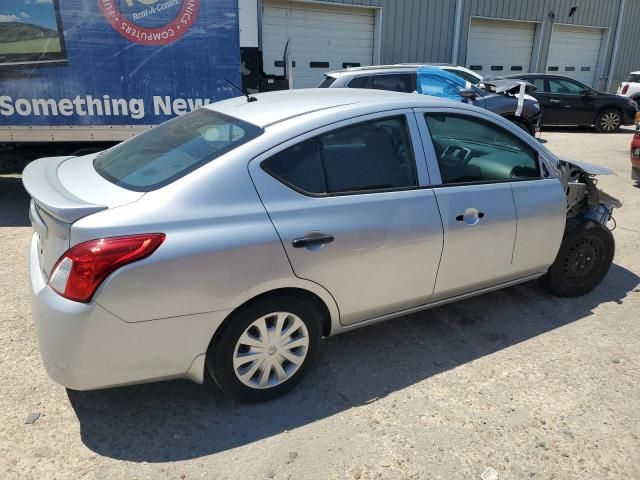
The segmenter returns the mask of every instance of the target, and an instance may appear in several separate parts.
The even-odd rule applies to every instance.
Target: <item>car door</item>
[[[595,108],[592,95],[583,95],[584,90],[590,90],[585,86],[573,80],[561,78],[547,78],[548,92],[548,108],[549,116],[554,119],[553,123],[564,125],[590,125],[594,123],[595,112]]]
[[[350,324],[428,303],[433,292],[438,264],[442,250],[443,232],[434,192],[423,187],[428,183],[426,166],[415,119],[410,109],[360,117],[327,126],[291,140],[260,156],[250,163],[249,171],[262,201],[280,237],[296,276],[318,283],[330,292],[338,304],[342,324]]]
[[[555,178],[545,178],[535,149],[511,131],[478,114],[462,113],[449,109],[418,111],[419,127],[423,135],[429,169],[444,227],[444,246],[433,299],[445,298],[493,286],[541,272],[553,261],[564,225],[564,210],[566,202],[559,180]]]
[[[532,94],[538,101],[540,105],[542,114],[541,123],[544,124],[551,125],[559,123],[558,110],[559,101],[551,98],[548,87],[548,83],[544,77],[521,77],[521,79],[534,85],[537,89]]]

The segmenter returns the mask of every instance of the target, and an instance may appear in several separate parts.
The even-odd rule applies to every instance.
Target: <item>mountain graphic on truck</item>
[[[20,22],[4,22],[0,24],[0,55],[6,54],[53,53],[57,53],[61,52],[61,46],[58,31],[37,25]]]

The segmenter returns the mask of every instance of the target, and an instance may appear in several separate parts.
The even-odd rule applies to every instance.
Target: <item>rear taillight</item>
[[[627,93],[629,86],[629,84],[627,84],[622,87],[621,94],[624,95]]]
[[[637,131],[634,135],[631,146],[631,159],[634,160],[639,160],[640,158],[640,131]]]
[[[63,254],[54,267],[49,280],[49,286],[60,295],[68,299],[85,303],[89,302],[98,288],[108,275],[123,266],[150,256],[165,240],[165,235],[160,233],[138,235],[98,239],[89,241],[76,245]]]

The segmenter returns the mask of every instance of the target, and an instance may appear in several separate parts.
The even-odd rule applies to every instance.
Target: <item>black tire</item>
[[[289,391],[299,383],[309,371],[317,355],[322,335],[322,316],[315,308],[303,299],[295,296],[275,296],[265,298],[237,311],[226,321],[221,330],[210,346],[207,355],[207,368],[211,376],[223,392],[234,399],[245,402],[258,402],[267,401],[282,395]],[[303,362],[291,376],[282,383],[266,388],[252,388],[244,384],[235,373],[233,361],[237,343],[241,336],[251,325],[254,321],[275,312],[288,312],[298,317],[304,324],[308,333],[308,345]]]
[[[617,131],[622,124],[622,114],[619,110],[615,109],[605,109],[599,113],[596,117],[595,122],[595,127],[598,132],[603,133],[613,133]]]
[[[614,237],[606,227],[593,221],[587,221],[581,223],[566,233],[554,262],[542,280],[554,295],[565,297],[574,297],[583,295],[594,289],[603,279],[609,270],[613,260],[615,248]]]

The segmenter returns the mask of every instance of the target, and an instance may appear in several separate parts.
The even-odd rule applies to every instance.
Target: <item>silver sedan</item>
[[[183,377],[201,383],[208,372],[225,392],[238,399],[254,401],[268,400],[294,387],[308,371],[324,337],[441,304],[542,277],[553,293],[566,296],[584,295],[604,278],[613,259],[614,243],[607,224],[619,202],[597,189],[592,175],[607,172],[585,164],[558,159],[529,135],[488,110],[418,95],[364,90],[321,89],[269,93],[221,101],[170,121],[97,155],[40,159],[27,166],[22,179],[31,198],[30,216],[34,231],[29,259],[34,317],[45,367],[54,380],[72,389],[89,389]]]

